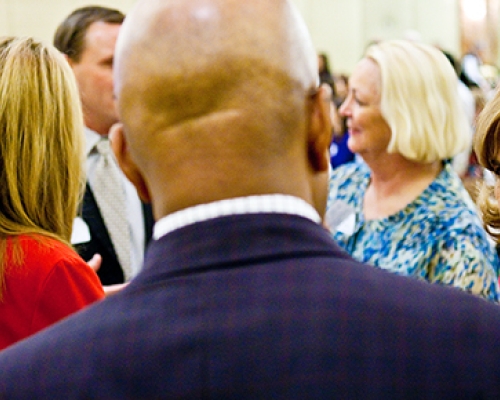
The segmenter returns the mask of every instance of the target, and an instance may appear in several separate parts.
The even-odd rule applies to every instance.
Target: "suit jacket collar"
[[[160,275],[163,279],[176,276],[215,269],[244,267],[251,264],[261,264],[278,258],[331,256],[351,259],[333,240],[328,232],[320,225],[300,216],[283,214],[251,214],[222,217],[198,223],[179,229],[151,242],[146,254],[144,270],[134,281],[146,280],[157,281]]]

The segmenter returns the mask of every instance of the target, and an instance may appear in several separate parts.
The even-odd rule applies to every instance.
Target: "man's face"
[[[89,28],[85,37],[84,49],[78,62],[69,60],[72,67],[78,83],[85,119],[86,126],[102,135],[107,135],[111,126],[119,120],[113,95],[113,77],[112,73],[115,45],[121,24],[113,24],[102,22],[94,22]]]

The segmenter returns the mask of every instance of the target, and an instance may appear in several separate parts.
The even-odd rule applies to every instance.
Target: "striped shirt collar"
[[[197,223],[224,216],[249,214],[268,213],[275,213],[296,215],[309,219],[314,222],[320,223],[321,219],[318,213],[310,204],[303,200],[293,196],[277,194],[265,195],[243,197],[230,199],[226,199],[210,203],[198,205],[181,210],[168,215],[160,219],[154,226],[153,238],[156,240],[175,230]]]

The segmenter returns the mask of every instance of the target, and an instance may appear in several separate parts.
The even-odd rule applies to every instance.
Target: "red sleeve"
[[[69,260],[60,260],[52,269],[42,284],[35,309],[31,326],[34,333],[81,309],[90,304],[104,297],[103,289],[97,274],[86,264],[82,260],[74,258]]]

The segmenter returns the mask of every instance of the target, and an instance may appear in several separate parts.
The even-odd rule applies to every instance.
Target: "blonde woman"
[[[83,163],[83,124],[77,88],[72,72],[62,55],[54,48],[30,38],[0,38],[0,309],[0,350],[36,332],[103,297],[103,289],[96,274],[72,249],[69,244],[73,220],[76,214],[84,184]]]
[[[472,201],[449,161],[470,145],[470,126],[463,111],[457,89],[457,77],[451,65],[441,51],[429,45],[396,40],[377,43],[370,47],[351,75],[348,95],[339,111],[346,117],[349,134],[348,147],[365,161],[339,168],[332,172],[327,217],[333,236],[341,246],[357,259],[392,272],[462,289],[495,302],[499,300],[497,279],[498,261],[493,245],[489,241]]]

